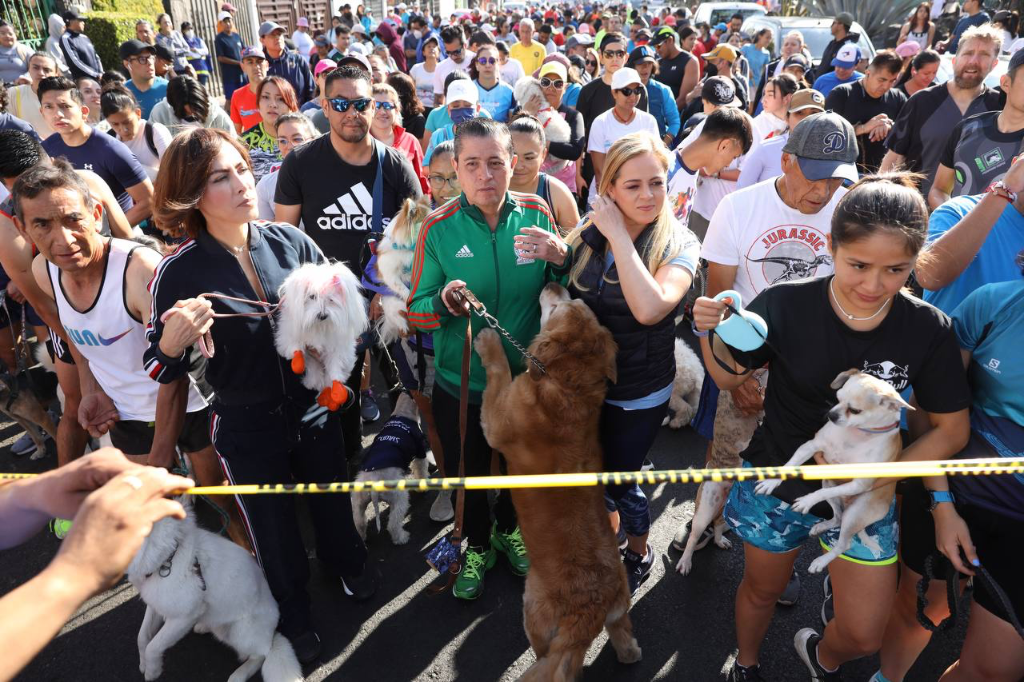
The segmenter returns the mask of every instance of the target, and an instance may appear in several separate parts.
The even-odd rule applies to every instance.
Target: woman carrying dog
[[[892,175],[862,179],[839,203],[833,216],[828,244],[835,275],[780,284],[766,288],[747,307],[768,322],[767,342],[751,352],[740,352],[710,333],[723,322],[727,303],[703,297],[694,302],[694,319],[708,373],[724,391],[740,385],[751,369],[770,364],[763,419],[742,457],[748,466],[782,465],[823,426],[836,395],[829,385],[838,374],[854,367],[889,382],[899,391],[911,386],[922,415],[932,428],[901,453],[900,460],[938,460],[950,458],[968,442],[970,395],[951,321],[937,309],[902,291],[924,245],[928,220],[927,208],[910,175]],[[729,680],[762,680],[757,657],[776,605],[813,524],[832,516],[827,504],[818,504],[806,515],[789,508],[796,498],[821,487],[817,483],[788,479],[770,495],[755,494],[755,480],[734,483],[723,515],[744,543],[745,567],[735,606],[739,652]],[[836,613],[820,637],[812,627],[799,630],[793,644],[815,681],[839,679],[840,664],[878,651],[896,594],[898,529],[894,502],[886,516],[857,535],[850,550],[828,565]],[[837,527],[820,536],[822,546],[829,549],[839,535]]]
[[[219,130],[192,129],[177,136],[165,152],[166,171],[158,176],[154,217],[160,229],[172,234],[185,232],[190,238],[160,263],[151,285],[153,308],[144,367],[157,382],[169,383],[188,372],[187,349],[207,332],[215,341],[206,376],[215,391],[211,421],[212,438],[224,472],[232,484],[347,480],[339,416],[318,406],[315,392],[306,388],[275,349],[273,317],[252,316],[265,310],[257,304],[216,299],[216,312],[241,315],[214,321],[214,306],[200,294],[211,293],[277,304],[279,288],[290,271],[304,264],[327,261],[312,239],[288,224],[259,221],[254,176],[246,148],[232,135]],[[300,660],[308,663],[318,656],[321,643],[311,624],[309,596],[305,586],[310,573],[292,495],[256,495],[237,498],[254,551],[281,612],[280,632],[290,640]],[[316,535],[317,555],[348,595],[358,600],[369,598],[376,591],[376,576],[365,567],[366,549],[354,526],[347,498],[336,495],[320,495],[308,500]],[[184,397],[169,400],[161,390],[156,419],[176,420],[184,417]]]
[[[700,252],[696,236],[676,220],[666,199],[667,174],[673,159],[668,149],[651,133],[633,133],[617,141],[608,151],[592,211],[568,240],[573,248],[573,263],[569,281],[570,294],[585,301],[605,327],[611,330],[618,346],[616,383],[609,388],[601,416],[601,440],[606,471],[637,471],[641,467],[666,414],[675,373],[674,340],[674,314],[692,282]],[[638,484],[607,486],[606,505],[624,553],[630,591],[633,595],[649,575],[655,554],[647,542],[651,521],[648,500]]]

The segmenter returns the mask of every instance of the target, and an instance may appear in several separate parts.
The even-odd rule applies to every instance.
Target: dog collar
[[[873,434],[886,433],[894,430],[898,428],[901,422],[897,421],[892,424],[881,427],[872,427],[868,428],[860,427],[855,427],[862,432]]]

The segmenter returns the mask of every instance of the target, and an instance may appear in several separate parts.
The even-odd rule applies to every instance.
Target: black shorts
[[[152,448],[156,425],[152,422],[127,420],[116,422],[110,432],[112,444],[126,455],[140,456],[149,454]],[[193,453],[202,450],[210,445],[209,424],[210,408],[206,407],[199,411],[187,413],[177,443],[179,449],[187,453]]]
[[[1024,542],[1024,523],[982,507],[958,501],[957,511],[967,524],[980,562],[1006,594],[1018,618],[1024,616],[1024,582],[1021,571],[1021,547]],[[934,522],[929,510],[930,498],[921,479],[913,479],[904,485],[900,522],[901,532],[901,558],[906,565],[923,576],[925,559],[928,555],[937,553]],[[1000,600],[990,589],[986,580],[975,578],[973,600],[1003,620],[1009,620]],[[945,580],[954,572],[949,562],[932,560],[936,579]]]

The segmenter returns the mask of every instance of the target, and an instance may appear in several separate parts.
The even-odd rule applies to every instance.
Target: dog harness
[[[174,547],[168,557],[161,564],[157,571],[159,577],[164,578],[169,577],[172,571],[174,557],[179,546],[177,540]],[[206,591],[207,587],[198,558],[194,556],[192,570],[196,575],[200,582],[201,590]],[[154,573],[150,573],[145,575],[148,580]]]

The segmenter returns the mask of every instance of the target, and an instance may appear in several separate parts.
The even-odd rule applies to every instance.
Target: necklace
[[[872,319],[879,315],[889,304],[892,299],[887,299],[877,311],[871,315],[866,317],[856,317],[845,310],[839,301],[833,287],[834,281],[834,276],[829,283],[829,290],[837,306],[843,315],[850,321],[867,321]]]
[[[635,108],[630,114],[630,117],[627,119],[623,119],[615,108],[613,108],[612,113],[616,120],[623,124],[628,124],[635,118],[636,114]]]

